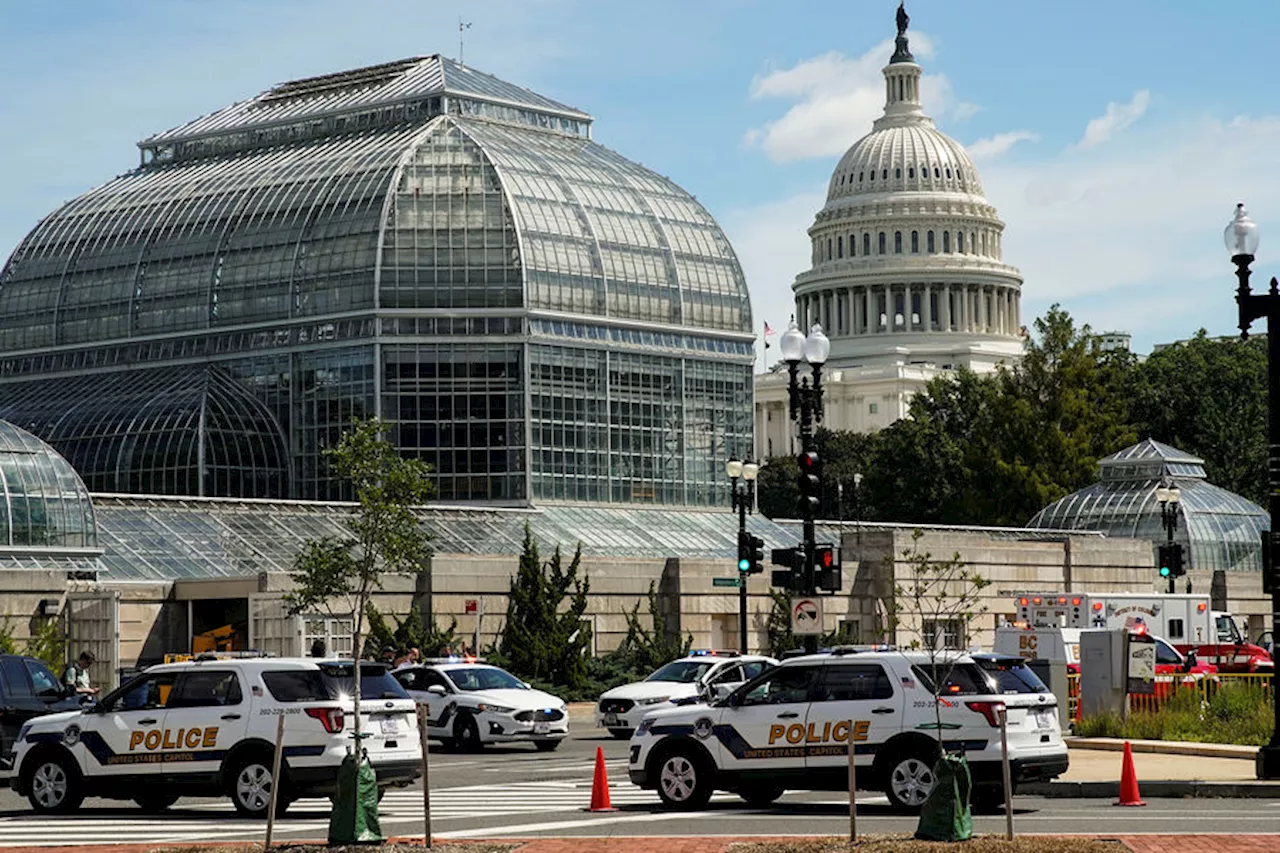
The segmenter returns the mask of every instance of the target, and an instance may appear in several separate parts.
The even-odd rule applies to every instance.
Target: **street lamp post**
[[[739,524],[739,544],[744,541],[746,526],[746,514],[752,510],[754,499],[754,485],[759,469],[758,463],[730,458],[725,465],[725,470],[731,481],[731,497],[733,509],[738,512]],[[748,642],[747,581],[750,574],[741,566],[741,555],[738,575],[739,587],[739,647],[742,654],[748,653]],[[740,477],[744,482],[739,485]]]
[[[1267,323],[1268,345],[1268,400],[1269,436],[1268,476],[1269,510],[1273,532],[1263,541],[1271,559],[1264,558],[1264,566],[1275,567],[1274,526],[1280,517],[1280,290],[1275,277],[1271,277],[1269,291],[1265,294],[1252,294],[1249,286],[1250,270],[1259,241],[1257,226],[1248,216],[1243,204],[1239,204],[1231,221],[1223,233],[1226,247],[1236,268],[1238,283],[1236,298],[1239,311],[1239,325],[1242,340],[1246,339],[1252,321],[1266,317]],[[1272,672],[1272,705],[1275,723],[1270,742],[1259,749],[1256,760],[1256,774],[1259,779],[1280,779],[1280,666]],[[1280,586],[1273,577],[1264,579],[1264,585],[1271,590],[1273,636],[1280,636]]]
[[[780,338],[779,344],[782,358],[788,365],[789,385],[789,412],[791,420],[797,422],[801,444],[801,479],[812,476],[811,482],[819,495],[807,494],[802,488],[799,506],[803,523],[803,564],[801,572],[802,595],[816,595],[815,572],[815,513],[820,500],[820,471],[807,471],[805,466],[818,462],[813,427],[823,419],[822,369],[830,350],[830,342],[823,332],[820,324],[814,324],[807,337],[801,332],[793,317],[788,328]],[[817,635],[805,635],[805,647],[809,652],[817,651]],[[811,377],[799,377],[799,365],[802,360],[811,365]]]
[[[1174,535],[1177,524],[1177,514],[1180,501],[1180,491],[1176,485],[1171,483],[1161,485],[1157,490],[1157,498],[1160,504],[1163,525],[1166,532],[1166,540],[1169,547],[1169,552],[1173,553]],[[1171,595],[1176,592],[1175,586],[1176,582],[1175,574],[1171,572],[1168,578],[1168,591]]]

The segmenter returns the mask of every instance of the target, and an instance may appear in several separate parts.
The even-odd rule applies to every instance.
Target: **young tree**
[[[688,655],[693,642],[693,634],[687,634],[682,640],[676,632],[668,631],[666,618],[658,606],[654,583],[651,580],[647,594],[647,601],[652,629],[645,629],[638,616],[640,601],[628,613],[624,613],[628,628],[626,636],[612,654],[627,668],[647,674],[668,662]]]
[[[292,614],[320,609],[353,616],[353,627],[355,739],[358,745],[361,738],[360,652],[365,619],[373,593],[381,587],[387,574],[415,574],[426,570],[430,553],[430,537],[412,511],[433,496],[429,467],[421,461],[403,458],[384,436],[389,426],[376,418],[354,422],[335,447],[324,450],[333,470],[351,484],[359,506],[345,522],[349,534],[340,538],[328,536],[306,542],[295,560],[291,577],[295,590],[286,597]]]
[[[586,656],[591,640],[590,628],[583,623],[582,617],[587,607],[588,579],[578,577],[581,559],[581,544],[577,549],[567,569],[563,566],[561,552],[558,545],[551,560],[542,563],[530,527],[526,523],[523,549],[517,573],[511,580],[505,624],[498,652],[514,671],[529,678],[548,681],[553,684],[577,687],[585,676]],[[567,597],[569,605],[561,609]]]
[[[894,597],[889,608],[889,623],[895,638],[902,632],[910,638],[906,643],[898,642],[899,647],[924,652],[928,658],[934,698],[935,730],[940,750],[944,741],[939,699],[955,668],[958,654],[969,641],[973,620],[988,609],[981,601],[983,591],[991,582],[971,569],[958,553],[945,560],[934,559],[931,553],[920,549],[921,530],[915,530],[911,547],[900,552],[900,560],[894,570]]]

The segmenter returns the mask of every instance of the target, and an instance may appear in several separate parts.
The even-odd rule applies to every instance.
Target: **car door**
[[[900,731],[902,725],[904,697],[901,688],[895,686],[881,662],[849,662],[832,663],[823,668],[822,676],[815,688],[806,723],[807,767],[811,769],[828,769],[847,768],[847,745],[850,738],[851,722],[856,764],[867,767],[873,762],[875,750]]]
[[[163,772],[164,742],[167,707],[177,675],[174,671],[141,675],[107,696],[94,711],[84,717],[81,741],[88,753],[99,766],[93,775],[158,775]]]
[[[0,655],[0,755],[7,754],[23,723],[40,714],[45,713],[44,704],[35,695],[22,657],[15,655]]]
[[[428,722],[428,736],[434,738],[452,736],[451,728],[453,724],[456,704],[453,687],[438,670],[423,667],[392,673],[416,702],[426,706]],[[430,691],[432,687],[442,688],[445,694]]]
[[[211,774],[217,772],[228,749],[246,737],[250,721],[249,711],[239,673],[233,669],[201,669],[184,671],[178,678],[166,708],[162,746],[166,774]],[[275,732],[273,727],[268,734],[274,739]]]
[[[728,770],[804,770],[805,726],[809,710],[811,689],[816,680],[818,667],[814,665],[796,665],[777,668],[756,681],[747,684],[731,695],[726,703],[716,732],[721,751],[721,766]]]
[[[42,707],[39,713],[44,714],[68,710],[77,710],[80,706],[78,695],[60,681],[42,661],[27,657],[24,662],[34,695]]]

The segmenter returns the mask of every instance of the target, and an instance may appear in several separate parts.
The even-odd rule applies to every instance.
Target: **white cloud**
[[[1088,149],[1103,143],[1119,132],[1127,128],[1145,113],[1150,101],[1150,91],[1145,89],[1137,91],[1127,104],[1108,102],[1105,114],[1089,121],[1083,137],[1075,146],[1080,149]]]
[[[967,150],[973,160],[980,161],[993,159],[1006,153],[1016,144],[1021,141],[1039,141],[1039,135],[1030,131],[1020,130],[995,135],[980,139],[967,146]]]
[[[782,116],[745,133],[745,144],[762,149],[775,162],[838,155],[869,130],[871,123],[882,114],[885,100],[882,70],[893,49],[892,41],[883,41],[855,59],[834,51],[802,61],[789,68],[770,71],[753,79],[749,93],[754,100],[779,99],[796,102]],[[946,76],[926,73],[921,79],[921,99],[927,112],[937,118],[948,117],[958,121],[970,117],[980,109],[974,104],[958,101]],[[922,58],[932,57],[934,48],[927,36],[912,33],[912,50]]]

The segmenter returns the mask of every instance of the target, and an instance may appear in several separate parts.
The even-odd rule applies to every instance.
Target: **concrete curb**
[[[1130,740],[1131,750],[1136,753],[1146,753],[1240,759],[1254,761],[1258,752],[1258,747],[1240,745],[1148,740]],[[1064,737],[1064,741],[1069,749],[1082,749],[1116,751],[1123,751],[1124,739],[1106,738]]]
[[[1145,798],[1204,798],[1273,799],[1280,798],[1280,782],[1208,782],[1192,781],[1156,781],[1140,782],[1140,793]],[[1119,798],[1120,782],[1070,782],[1027,783],[1017,787],[1018,793],[1053,798]]]

